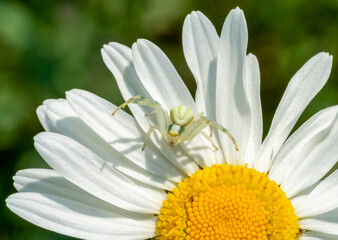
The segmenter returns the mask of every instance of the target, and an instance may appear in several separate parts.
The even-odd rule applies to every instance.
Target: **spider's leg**
[[[158,130],[159,130],[157,126],[152,126],[148,131],[144,140],[144,143],[142,147],[142,151],[144,151],[146,144],[147,141],[150,135],[153,131],[157,129]]]
[[[145,116],[149,116],[156,113],[158,129],[163,136],[166,133],[167,129],[170,124],[170,120],[169,117],[168,112],[161,107],[162,106],[158,104],[155,109],[155,111],[145,114]]]
[[[121,105],[116,109],[115,110],[112,115],[113,115],[120,109],[124,109],[128,104],[132,103],[149,107],[155,108],[162,105],[159,104],[159,103],[149,98],[143,97],[145,96],[138,95],[131,98]]]
[[[214,127],[210,126],[210,139],[212,137],[213,133],[213,128]]]
[[[228,130],[216,122],[210,120],[206,117],[204,117],[206,116],[202,117],[206,124],[207,123],[209,126],[214,127],[215,127],[220,130],[226,134],[227,134],[234,144],[236,149],[236,151],[238,151],[238,147],[236,142],[235,140]]]
[[[212,138],[208,136],[205,132],[202,131],[200,132],[202,136],[206,138],[212,145],[217,151],[218,149],[218,148],[212,140]]]
[[[204,114],[204,112],[202,112],[194,116],[194,120],[196,121],[200,119],[201,119]]]
[[[151,114],[155,114],[157,112],[155,111],[147,113],[144,115],[147,116],[147,117],[153,115]]]
[[[183,142],[184,141],[188,141],[192,139],[204,129],[208,124],[204,122],[203,118],[199,118],[198,120],[192,122],[187,126],[182,135]]]
[[[144,106],[150,107],[155,109],[154,111],[149,113],[145,114],[145,116],[149,116],[156,113],[157,119],[157,126],[151,126],[146,135],[142,149],[142,151],[143,151],[146,145],[146,143],[151,133],[156,129],[163,135],[161,136],[166,136],[167,132],[167,129],[170,123],[168,112],[164,110],[160,104],[158,102],[140,95],[136,96],[131,98],[121,105],[114,111],[112,115],[113,115],[120,109],[121,109],[125,108],[128,104],[132,103]]]
[[[205,120],[203,118],[204,112],[202,112],[198,114],[194,117],[195,122],[196,121],[200,120],[201,122],[201,118],[203,122]],[[213,127],[209,125],[210,129],[210,139],[212,137],[213,133]],[[204,129],[204,128],[205,127],[201,128]]]
[[[117,114],[116,113],[119,109],[123,109],[130,103],[132,103],[136,101],[138,99],[143,97],[139,95],[138,95],[136,96],[135,96],[126,101],[126,102],[122,104],[117,108],[115,110],[112,114],[113,115]]]
[[[165,135],[167,133],[167,129],[170,123],[167,121],[169,121],[169,117],[167,111],[162,109],[161,105],[158,105],[156,108],[156,112],[158,125],[158,129],[162,135]]]
[[[166,126],[168,127],[171,123],[171,120],[170,120],[168,112],[165,110],[163,110],[164,117]]]
[[[205,121],[202,118],[202,116],[205,114],[202,112],[194,116],[193,120],[186,126],[185,125],[185,130],[182,136],[182,137],[186,138],[190,140],[195,136],[203,129],[208,125],[202,123]],[[200,125],[203,124],[203,126]]]

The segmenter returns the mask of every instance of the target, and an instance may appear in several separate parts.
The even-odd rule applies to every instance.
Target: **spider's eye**
[[[168,129],[168,133],[172,136],[174,137],[177,136],[181,135],[184,131],[185,128],[182,126],[176,124],[173,124],[169,125]]]
[[[170,116],[173,123],[181,126],[185,126],[191,122],[194,117],[194,115],[193,113],[187,106],[183,105],[179,105],[174,107],[170,110]]]

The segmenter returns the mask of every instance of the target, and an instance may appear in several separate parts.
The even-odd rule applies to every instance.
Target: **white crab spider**
[[[171,108],[170,113],[170,119],[168,112],[162,108],[162,106],[157,102],[149,98],[144,97],[140,95],[138,95],[128,100],[114,111],[112,115],[113,115],[120,109],[125,108],[128,104],[132,103],[149,107],[155,108],[155,111],[145,115],[146,116],[156,113],[158,125],[150,127],[149,131],[147,133],[142,147],[142,151],[145,149],[146,143],[150,135],[155,129],[158,130],[165,139],[170,146],[175,146],[184,141],[189,141],[193,139],[199,133],[209,141],[216,150],[218,149],[212,140],[212,128],[215,127],[223,132],[228,135],[233,142],[237,152],[238,148],[236,142],[233,137],[229,132],[229,131],[219,124],[215,122],[210,120],[205,116],[203,112],[195,116],[191,110],[187,106],[183,105],[179,105]],[[210,136],[201,130],[210,125]]]

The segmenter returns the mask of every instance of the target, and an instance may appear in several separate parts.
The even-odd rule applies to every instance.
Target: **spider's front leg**
[[[214,142],[213,142],[212,138],[202,131],[204,128],[208,126],[208,125],[203,118],[203,113],[200,113],[194,117],[194,119],[187,127],[182,136],[183,141],[189,141],[193,139],[196,135],[200,134],[207,140],[208,140],[215,149],[216,150],[218,150],[218,148]]]
[[[162,106],[156,101],[153,100],[140,95],[138,95],[132,98],[131,98],[121,105],[116,109],[115,110],[112,115],[113,115],[120,109],[121,109],[125,108],[128,104],[132,103],[149,107],[156,109],[154,111],[150,113],[145,115],[145,116],[149,116],[152,114],[156,113],[157,119],[157,125],[155,126],[150,127],[146,135],[143,146],[142,147],[142,151],[145,149],[146,143],[151,134],[154,130],[158,130],[161,134],[163,136],[167,135],[166,134],[167,129],[170,123],[169,117],[167,111],[163,110]]]
[[[169,125],[169,117],[167,111],[163,110],[160,104],[159,103],[156,107],[154,112],[150,113],[151,114],[156,113],[157,119],[157,126],[151,126],[146,135],[142,149],[142,151],[145,149],[146,143],[151,134],[154,130],[158,130],[163,137],[165,137],[167,129],[167,128]]]
[[[162,108],[160,104],[157,102],[149,98],[143,97],[145,96],[138,95],[131,98],[121,105],[116,109],[115,110],[112,114],[113,115],[120,109],[124,109],[128,104],[132,103],[149,107],[155,108],[159,107]]]
[[[218,150],[218,148],[214,142],[213,142],[212,138],[205,133],[206,132],[201,131],[201,133],[200,131],[201,135],[209,141],[215,149],[216,150]]]
[[[202,117],[204,121],[204,122],[210,126],[210,127],[214,127],[220,130],[229,136],[229,137],[232,141],[235,146],[236,150],[237,151],[238,151],[238,147],[236,142],[234,138],[227,129],[222,126],[216,122],[213,121],[204,116]]]
[[[144,140],[144,143],[141,150],[144,151],[145,147],[146,147],[146,143],[151,133],[155,130],[159,130],[160,129],[156,126],[151,126],[153,127],[150,127],[148,131]]]

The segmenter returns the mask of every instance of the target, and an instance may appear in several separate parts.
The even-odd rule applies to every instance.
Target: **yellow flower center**
[[[158,215],[157,232],[157,239],[182,239],[191,240],[196,239],[203,240],[216,240],[220,239],[233,240],[249,239],[254,240],[274,239],[287,240],[297,239],[300,232],[298,221],[291,203],[279,186],[268,178],[265,173],[260,173],[253,169],[247,167],[222,164],[200,170],[180,183],[172,192],[167,194],[167,200],[163,201],[163,207]]]

